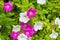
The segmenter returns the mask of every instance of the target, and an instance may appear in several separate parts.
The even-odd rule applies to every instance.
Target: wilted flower
[[[54,24],[53,26],[52,24],[51,29],[54,30],[55,28]]]
[[[16,32],[20,31],[20,25],[17,25],[13,27],[12,31]]]
[[[20,16],[19,21],[21,22],[26,23],[30,20],[27,16],[26,12],[22,13],[20,13]]]
[[[9,0],[8,2],[4,2],[4,8],[3,8],[6,12],[10,12],[13,8],[13,6],[11,2]]]
[[[34,30],[37,31],[42,29],[42,24],[44,23],[40,22],[36,22],[34,26]]]
[[[17,32],[11,31],[13,32],[9,35],[15,40],[16,40],[19,34],[19,32]]]
[[[46,2],[46,0],[37,0],[37,3],[40,4],[45,4]]]
[[[27,12],[27,14],[28,18],[35,17],[36,17],[36,9],[33,8],[29,8]]]

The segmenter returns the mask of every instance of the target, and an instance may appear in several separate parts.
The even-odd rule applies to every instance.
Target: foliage
[[[19,23],[19,13],[24,12],[28,10],[28,8],[32,7],[36,9],[37,10],[37,14],[36,18],[32,19],[30,20],[32,21],[29,21],[33,26],[35,22],[38,21],[42,21],[44,23],[43,26],[43,30],[38,31],[32,38],[32,40],[60,40],[60,37],[59,35],[57,39],[52,39],[48,36],[52,33],[51,32],[50,26],[55,25],[56,29],[55,28],[56,32],[58,32],[60,36],[60,32],[59,32],[60,30],[56,24],[54,22],[55,18],[58,17],[60,18],[60,0],[46,0],[46,3],[43,5],[37,3],[36,0],[11,0],[12,4],[13,2],[14,8],[11,12],[8,13],[3,10],[4,1],[2,0],[0,0],[0,25],[2,25],[2,28],[0,28],[0,38],[3,40],[11,40],[13,39],[9,37],[11,36],[9,36],[11,32],[13,24],[14,25],[18,25]]]

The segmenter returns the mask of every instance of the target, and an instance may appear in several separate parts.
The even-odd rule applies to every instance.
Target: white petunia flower
[[[44,23],[40,22],[36,22],[34,26],[34,30],[37,31],[42,29],[42,24]]]
[[[46,2],[46,0],[37,0],[37,3],[41,4],[45,4]]]
[[[56,39],[58,35],[58,33],[56,32],[52,32],[50,35],[50,37]]]
[[[60,20],[58,20],[58,24],[57,22],[59,29],[60,27]]]
[[[30,40],[32,38],[28,39],[27,36],[22,33],[22,34],[19,35],[17,39],[20,40]]]
[[[19,21],[22,22],[27,23],[30,19],[26,16],[26,12],[24,13],[20,13],[20,16]]]
[[[55,20],[55,24],[59,24],[58,25],[60,29],[60,22],[59,18],[56,18]]]
[[[14,25],[12,31],[16,32],[20,31],[20,25],[16,25],[15,27]]]
[[[55,20],[55,24],[58,24],[59,18],[56,18]]]

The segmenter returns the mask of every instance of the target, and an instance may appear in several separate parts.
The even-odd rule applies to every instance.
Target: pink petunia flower
[[[35,17],[36,17],[36,9],[33,8],[29,8],[27,12],[27,14],[28,18]]]
[[[17,32],[11,31],[13,32],[9,35],[15,40],[16,40],[19,34],[19,32]]]
[[[3,8],[6,12],[10,12],[13,8],[13,6],[11,2],[10,1],[8,2],[4,2],[4,8]]]
[[[35,34],[36,32],[33,28],[33,26],[29,25],[28,25],[22,30],[23,32],[27,37],[28,38],[29,38]]]

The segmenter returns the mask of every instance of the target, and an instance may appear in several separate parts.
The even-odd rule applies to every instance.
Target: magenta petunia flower
[[[11,2],[10,1],[8,2],[4,2],[4,8],[3,8],[6,12],[10,12],[13,8],[13,6]]]
[[[36,17],[36,9],[33,8],[29,8],[27,12],[27,14],[28,18],[35,17]]]
[[[16,40],[19,34],[19,32],[17,32],[11,31],[13,32],[9,35],[15,40]]]
[[[35,34],[36,32],[33,28],[33,27],[34,26],[28,25],[25,27],[26,28],[22,30],[23,32],[27,37],[28,38],[29,38]]]
[[[24,29],[28,24],[29,26],[29,23],[25,23],[21,22],[20,21],[21,29]]]

